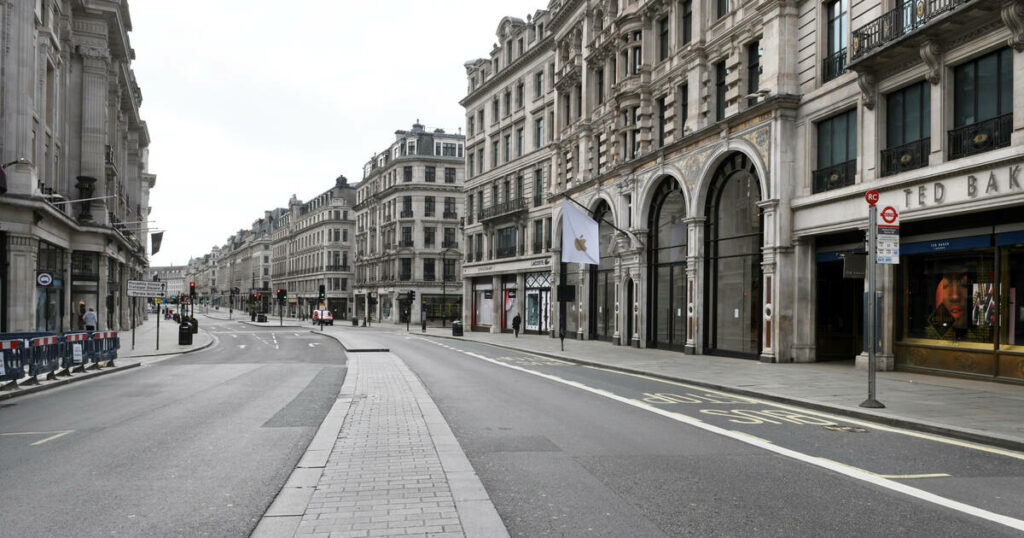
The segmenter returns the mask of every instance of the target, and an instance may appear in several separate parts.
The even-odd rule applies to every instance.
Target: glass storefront
[[[550,332],[550,290],[551,274],[544,272],[526,274],[525,279],[526,290],[525,319],[524,327],[525,331],[532,331],[540,333]]]
[[[580,282],[579,269],[580,264],[574,263],[566,263],[567,271],[565,281],[565,285],[576,289],[576,300],[566,302],[566,317],[565,321],[566,333],[566,338],[576,338],[579,327],[579,318],[580,314],[579,307],[582,298],[579,286]]]
[[[424,295],[422,307],[425,310],[428,324],[435,325],[442,325],[443,320],[445,325],[453,321],[460,319],[462,305],[461,296],[454,294],[449,294],[445,295]]]
[[[90,307],[99,312],[99,283],[100,271],[99,267],[100,254],[95,252],[73,251],[71,262],[71,296],[72,312],[70,318],[71,330],[84,330],[83,317]]]
[[[898,270],[898,289],[902,290],[897,301],[896,363],[900,368],[947,371],[964,374],[1024,380],[1024,231],[995,232],[987,234],[932,239],[924,241],[909,240],[901,246],[901,263]]]
[[[517,310],[517,298],[516,275],[502,275],[502,309],[501,313],[502,319],[502,329],[509,331],[513,331],[513,320]]]
[[[492,283],[490,277],[473,280],[473,297],[472,326],[477,327],[489,327],[493,325],[493,308],[494,292]]]
[[[615,300],[614,265],[615,259],[613,252],[614,230],[609,222],[614,218],[607,203],[602,203],[594,214],[599,226],[599,235],[600,251],[599,264],[590,266],[591,297],[589,317],[591,325],[590,330],[592,338],[610,341],[614,333],[615,327]]]
[[[649,294],[650,328],[649,347],[682,349],[686,340],[686,285],[687,228],[685,222],[685,200],[674,178],[665,178],[659,187],[651,214],[652,241],[649,252],[651,284]]]
[[[757,205],[760,199],[760,187],[752,166],[744,156],[737,155],[724,162],[716,174],[708,201],[707,255],[708,259],[706,311],[710,317],[706,343],[709,352],[746,357],[757,357],[761,346],[761,262],[762,228],[760,211]]]
[[[65,311],[64,296],[65,269],[65,251],[59,247],[40,241],[38,246],[35,306],[36,316],[36,331],[59,332],[64,331],[63,320]],[[45,273],[49,278],[43,277]]]

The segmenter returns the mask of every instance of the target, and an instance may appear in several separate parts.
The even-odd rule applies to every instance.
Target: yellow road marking
[[[839,422],[858,425],[872,428],[876,430],[885,431],[980,451],[1004,456],[1024,461],[1024,453],[943,437],[931,434],[892,427],[883,424],[834,415],[814,410],[756,398],[749,396],[742,396],[758,403],[807,414],[811,414]],[[585,365],[585,367],[604,371],[621,375],[625,375],[688,388],[731,397],[736,397],[737,395],[720,390],[663,379],[646,375],[620,371],[598,366]]]

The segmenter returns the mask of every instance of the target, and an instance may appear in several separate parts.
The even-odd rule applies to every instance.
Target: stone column
[[[706,217],[689,217],[684,220],[687,226],[688,239],[687,244],[686,288],[687,300],[686,310],[687,314],[687,333],[684,349],[685,354],[703,353],[703,332],[701,320],[703,315],[703,288],[700,284],[703,280],[703,246],[706,224]]]
[[[106,187],[105,149],[106,143],[106,112],[108,91],[107,76],[110,59],[109,50],[81,45],[77,49],[82,61],[81,148],[80,175],[95,178],[96,182],[93,197],[100,197],[108,195]],[[92,214],[97,221],[103,223],[107,223],[107,199],[88,203],[93,209]]]
[[[492,323],[490,333],[500,333],[502,329],[501,316],[503,308],[503,298],[502,279],[500,274],[492,275]]]
[[[471,277],[463,276],[462,281],[463,298],[462,315],[463,328],[468,331],[471,327],[472,317],[472,311],[475,305],[475,296],[472,284],[473,281]]]
[[[793,361],[798,362],[816,362],[816,318],[817,304],[815,244],[813,237],[796,239],[794,271],[790,278],[794,279],[793,287],[795,295],[795,303],[792,308],[793,340],[791,345]]]
[[[761,269],[762,275],[761,333],[762,347],[760,355],[761,362],[780,362],[780,356],[778,352],[780,346],[781,324],[778,319],[778,308],[781,297],[781,285],[777,277],[779,260],[782,248],[778,245],[777,238],[776,220],[779,203],[778,199],[763,200],[757,204],[763,214],[763,240]]]
[[[36,310],[35,301],[37,259],[38,251],[38,240],[30,236],[7,234],[8,264],[8,323],[10,332],[22,332],[35,331]]]

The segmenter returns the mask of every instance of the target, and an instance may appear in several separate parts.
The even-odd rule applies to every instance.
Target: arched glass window
[[[649,225],[652,239],[649,243],[649,332],[648,342],[651,347],[682,349],[686,339],[686,291],[687,229],[684,220],[686,216],[685,200],[676,180],[667,176],[659,186],[653,201]]]
[[[615,324],[614,320],[615,300],[613,240],[614,242],[614,229],[611,224],[614,217],[609,206],[606,202],[601,202],[594,214],[594,218],[599,223],[600,263],[596,266],[590,265],[590,274],[591,296],[589,318],[591,325],[591,338],[595,339],[610,340],[614,333]]]

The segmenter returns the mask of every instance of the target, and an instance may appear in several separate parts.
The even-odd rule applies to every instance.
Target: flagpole
[[[578,206],[588,213],[587,214],[593,218],[593,212],[585,206],[571,197],[567,194],[563,194],[564,197]],[[602,220],[600,221],[608,225],[615,230],[625,234],[629,236],[633,236],[633,234],[616,226],[615,224],[609,221],[602,217]]]

